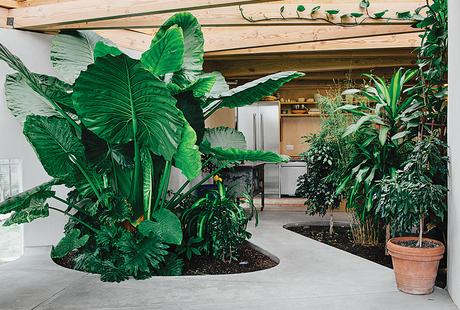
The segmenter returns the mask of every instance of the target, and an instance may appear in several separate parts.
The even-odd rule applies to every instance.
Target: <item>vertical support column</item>
[[[460,58],[456,56],[460,48],[460,37],[457,32],[460,25],[460,1],[456,0],[449,0],[448,4],[449,16],[449,76],[448,133],[448,138],[450,161],[449,192],[448,203],[449,207],[448,220],[448,290],[455,304],[460,307],[460,134],[460,123],[458,120],[460,116]]]

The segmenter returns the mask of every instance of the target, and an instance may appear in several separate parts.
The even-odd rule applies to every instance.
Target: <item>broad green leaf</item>
[[[68,83],[73,84],[76,79],[80,74],[80,72],[85,70],[87,66],[93,63],[95,58],[94,51],[96,44],[101,41],[110,46],[114,46],[115,44],[91,31],[73,31],[66,33],[58,34],[53,38],[51,48],[51,62],[54,68],[62,79]]]
[[[157,76],[163,75],[167,73],[172,73],[178,71],[182,68],[184,53],[184,39],[182,29],[175,26],[173,26],[167,29],[163,37],[157,40],[154,39],[149,49],[143,53],[140,60],[144,67],[153,74]]]
[[[296,78],[303,76],[305,74],[294,71],[286,71],[277,73],[257,79],[232,89],[210,99],[221,100],[219,106],[232,108],[239,107],[251,104],[259,100],[265,96],[271,95],[286,83]]]
[[[196,144],[197,139],[196,134],[192,127],[187,123],[184,128],[183,135],[181,142],[179,145],[177,152],[174,156],[174,165],[181,170],[184,175],[188,180],[192,180],[200,175],[202,166],[201,165],[201,154],[197,145]]]
[[[71,86],[54,77],[33,73],[28,70],[20,59],[12,54],[7,48],[0,44],[0,59],[6,62],[13,70],[18,72],[12,75],[7,75],[7,80],[5,85],[7,101],[9,107],[12,111],[14,116],[22,123],[28,115],[35,114],[43,115],[47,116],[60,114],[64,116],[63,111],[60,112],[56,111],[56,102],[64,105],[71,106],[70,93]]]
[[[162,156],[167,160],[171,160],[181,140],[184,121],[182,113],[175,106],[176,101],[171,95],[165,84],[156,77],[144,69],[137,60],[132,59],[125,55],[121,55],[114,57],[109,55],[104,57],[97,58],[94,64],[90,65],[87,70],[81,73],[74,86],[73,100],[77,113],[86,127],[111,144],[123,144],[136,140],[140,145],[148,148],[154,153]]]
[[[162,208],[154,212],[152,216],[155,221],[143,221],[138,227],[139,233],[146,237],[153,235],[159,235],[162,242],[171,244],[180,245],[182,241],[182,229],[180,221],[178,217],[173,213],[170,210]]]
[[[46,198],[32,198],[30,201],[29,206],[19,211],[15,211],[5,222],[2,226],[9,226],[15,224],[29,223],[38,218],[41,218],[49,216],[49,206],[46,202]]]
[[[213,75],[215,78],[215,82],[209,93],[205,96],[207,97],[212,97],[217,96],[223,93],[228,91],[230,89],[224,77],[220,72],[216,71],[214,71],[214,72],[202,74],[201,77],[205,77],[208,75]]]
[[[305,10],[305,6],[301,5],[298,5],[297,7],[297,11],[300,12],[304,12]]]
[[[32,145],[36,152],[44,168],[49,175],[55,178],[63,180],[70,184],[74,183],[79,171],[75,163],[83,161],[84,157],[84,147],[80,140],[74,135],[69,124],[66,120],[54,117],[34,116],[28,116],[24,126],[24,134]]]
[[[168,29],[176,25],[182,29],[184,40],[184,54],[182,67],[185,76],[191,83],[195,80],[197,75],[201,72],[203,67],[204,45],[204,41],[203,34],[201,30],[201,26],[195,17],[191,14],[187,12],[180,12],[182,13],[177,13],[171,17],[162,25],[153,38],[152,44],[153,44],[160,40],[165,34]]]
[[[81,231],[75,228],[69,231],[59,242],[56,246],[52,248],[51,255],[54,258],[61,258],[65,256],[72,251],[81,247],[85,245],[89,239],[89,235],[84,235],[80,237]]]
[[[326,13],[330,15],[335,15],[339,13],[341,11],[339,10],[326,10]]]
[[[121,50],[114,46],[110,45],[107,44],[102,41],[98,41],[100,42],[97,42],[94,48],[94,59],[98,58],[99,57],[103,57],[107,55],[117,56],[123,54]]]
[[[30,87],[24,77],[19,74],[15,74],[7,76],[5,83],[5,94],[7,105],[11,112],[22,125],[28,115],[55,116],[61,116],[50,103],[48,99],[42,96]]]
[[[29,208],[32,199],[44,199],[52,197],[55,193],[50,189],[55,185],[59,183],[55,180],[53,180],[35,187],[12,197],[11,197],[0,203],[0,214],[5,214],[9,213],[13,211],[20,211],[24,209]]]
[[[202,108],[199,100],[194,97],[191,91],[183,92],[174,96],[177,100],[176,107],[181,110],[185,118],[195,132],[196,136],[197,144],[200,144],[202,140],[205,128],[205,122]]]
[[[280,155],[276,153],[270,151],[252,150],[248,150],[233,148],[229,148],[225,149],[221,147],[210,148],[209,143],[202,143],[201,147],[204,153],[213,155],[217,160],[224,161],[258,161],[270,163],[274,163],[289,162],[289,156],[284,155]]]
[[[396,12],[396,14],[398,18],[409,19],[413,16],[412,15],[410,11],[406,11],[402,12]]]
[[[244,135],[239,131],[232,128],[222,127],[215,128],[205,129],[205,134],[203,140],[208,142],[211,148],[220,147],[225,149],[229,148],[246,149],[247,145]]]
[[[365,14],[357,12],[354,12],[350,14],[352,17],[357,18],[361,17]]]

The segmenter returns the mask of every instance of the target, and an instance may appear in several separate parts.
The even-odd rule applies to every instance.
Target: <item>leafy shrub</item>
[[[182,215],[181,220],[184,226],[184,233],[185,247],[190,249],[190,256],[188,255],[189,260],[192,254],[198,254],[205,253],[223,261],[228,261],[236,258],[238,247],[247,239],[252,235],[246,231],[248,220],[243,208],[236,199],[227,197],[225,188],[220,178],[216,183],[219,190],[211,190],[203,197],[199,199],[189,208]],[[195,244],[198,244],[196,248],[190,246]]]

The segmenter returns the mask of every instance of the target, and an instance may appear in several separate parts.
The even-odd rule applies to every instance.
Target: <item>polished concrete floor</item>
[[[256,228],[250,225],[253,233],[252,242],[279,259],[281,264],[271,269],[257,272],[235,275],[166,277],[158,277],[142,281],[129,280],[119,284],[100,282],[98,276],[63,269],[49,260],[49,248],[27,248],[25,256],[16,261],[0,265],[0,309],[136,309],[216,309],[220,310],[233,309],[282,309],[287,310],[304,309],[353,309],[392,310],[457,309],[453,304],[447,292],[437,288],[433,294],[425,296],[413,296],[401,293],[396,289],[392,270],[350,254],[296,234],[283,228],[286,223],[314,221],[318,218],[306,218],[302,207],[276,208],[268,207],[261,215],[260,225]],[[347,218],[342,214],[335,214],[338,220]]]

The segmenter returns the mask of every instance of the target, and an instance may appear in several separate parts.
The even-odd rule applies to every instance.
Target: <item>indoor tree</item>
[[[75,261],[77,269],[101,274],[103,281],[120,281],[132,276],[141,279],[157,274],[180,274],[180,262],[172,249],[182,241],[181,221],[171,210],[189,196],[198,186],[230,164],[245,160],[251,161],[282,162],[289,158],[270,152],[248,150],[235,147],[231,142],[235,133],[222,130],[223,138],[205,139],[204,120],[221,107],[235,107],[250,104],[275,91],[285,83],[303,74],[296,72],[280,72],[234,88],[230,89],[219,72],[203,73],[203,34],[195,17],[188,13],[178,13],[167,20],[154,36],[149,49],[138,59],[127,56],[111,42],[90,31],[78,31],[59,34],[52,40],[51,61],[59,77],[48,76],[29,71],[20,60],[0,44],[0,58],[16,72],[7,76],[5,85],[7,104],[12,113],[22,123],[24,133],[34,149],[45,170],[54,179],[0,203],[0,214],[13,212],[6,225],[25,223],[48,215],[50,209],[69,216],[64,237],[52,251],[52,257],[60,258],[77,249]],[[167,194],[173,166],[178,168],[188,180],[172,195]],[[202,154],[218,160],[219,165],[207,175],[201,176]],[[58,197],[52,187],[57,185],[64,185],[71,189],[66,198]],[[67,208],[62,210],[51,205],[53,200],[65,204]],[[193,187],[188,186],[191,180],[197,180]]]

